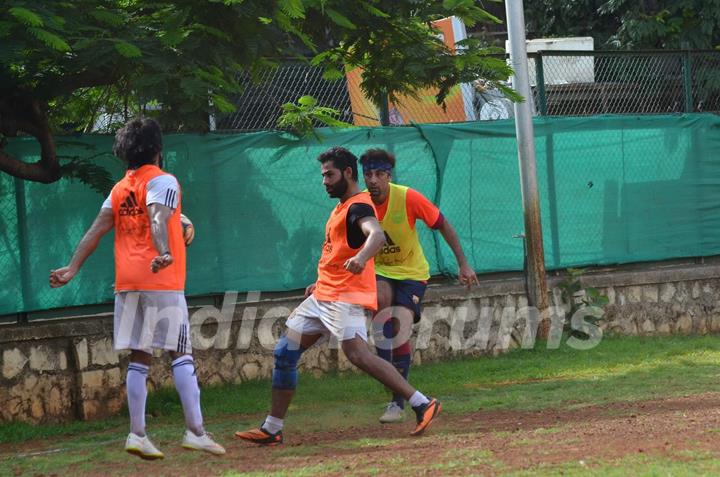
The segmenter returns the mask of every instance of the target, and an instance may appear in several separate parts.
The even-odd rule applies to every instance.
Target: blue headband
[[[392,170],[392,165],[386,161],[378,160],[368,160],[362,164],[363,172],[368,172],[372,170],[377,170],[386,172],[390,174]]]

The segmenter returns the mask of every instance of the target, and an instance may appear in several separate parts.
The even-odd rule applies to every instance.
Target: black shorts
[[[427,282],[412,280],[398,280],[376,275],[376,279],[378,282],[382,281],[390,284],[393,290],[393,306],[403,306],[413,311],[414,317],[413,322],[416,323],[420,321],[422,308],[421,305],[427,285]]]

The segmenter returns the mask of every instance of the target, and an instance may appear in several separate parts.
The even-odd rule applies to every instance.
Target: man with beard
[[[419,435],[425,431],[440,411],[442,407],[437,400],[428,398],[408,384],[391,364],[370,352],[367,343],[366,310],[377,310],[376,282],[373,258],[385,243],[385,237],[376,217],[370,196],[358,188],[357,158],[345,148],[333,147],[319,156],[324,186],[330,197],[339,199],[339,203],[332,212],[326,225],[321,257],[318,264],[318,280],[306,289],[306,299],[292,312],[286,323],[287,328],[274,349],[275,364],[272,377],[272,398],[271,411],[259,428],[235,433],[236,437],[259,445],[276,445],[283,442],[283,421],[294,394],[298,378],[297,364],[302,353],[321,339],[336,338],[350,362],[410,402],[417,415],[417,425],[410,435]]]
[[[450,222],[441,214],[439,209],[420,193],[410,188],[391,183],[393,169],[395,165],[395,156],[381,149],[372,149],[365,152],[360,159],[363,169],[364,178],[386,238],[386,244],[376,257],[376,270],[379,312],[372,321],[381,331],[375,335],[376,348],[379,356],[393,364],[404,378],[408,378],[411,361],[410,337],[413,323],[417,323],[421,315],[421,303],[429,277],[429,267],[418,238],[415,220],[420,219],[433,230],[439,230],[455,255],[458,264],[460,281],[469,287],[478,283],[477,276],[466,260],[458,237]],[[380,420],[383,424],[403,421],[404,397],[395,392]]]

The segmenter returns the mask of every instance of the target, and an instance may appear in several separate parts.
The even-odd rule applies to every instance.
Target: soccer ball
[[[193,242],[195,234],[195,229],[193,224],[189,218],[183,214],[180,215],[184,241],[187,247]]]

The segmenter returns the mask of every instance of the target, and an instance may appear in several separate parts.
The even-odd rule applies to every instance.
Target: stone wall
[[[101,418],[118,412],[124,403],[124,381],[128,354],[114,352],[112,345],[112,318],[109,314],[0,327],[0,421],[20,420],[32,422],[44,422]],[[609,299],[601,326],[602,331],[629,335],[700,334],[720,331],[720,262],[698,264],[684,263],[666,263],[593,271],[582,277],[583,285],[599,288]],[[513,347],[532,344],[535,326],[527,326],[529,314],[522,278],[516,273],[482,277],[482,285],[469,292],[448,282],[434,283],[428,289],[422,321],[414,329],[414,360],[417,364],[462,355],[495,355]],[[297,296],[262,299],[254,293],[240,300],[233,294],[226,296],[222,307],[191,307],[191,334],[200,382],[204,386],[270,377],[272,368],[272,350],[285,318],[302,298]],[[300,366],[301,372],[319,375],[329,372],[344,372],[353,368],[334,343],[325,343],[304,353]],[[149,376],[149,390],[172,385],[168,356],[159,354]],[[562,306],[557,285],[562,277],[550,277],[552,304]],[[567,345],[556,340],[553,346]]]

